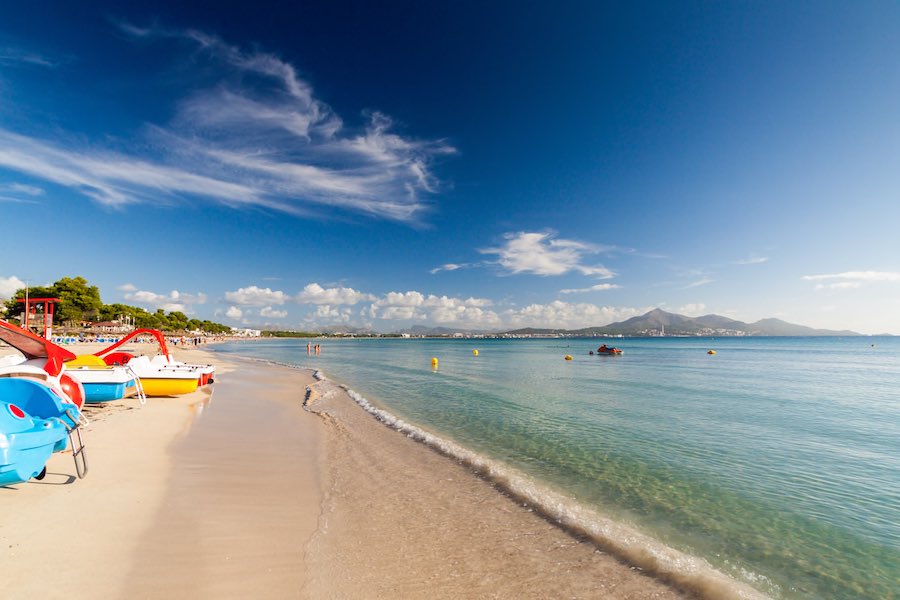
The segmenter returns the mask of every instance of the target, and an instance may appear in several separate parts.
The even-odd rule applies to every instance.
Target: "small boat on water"
[[[597,349],[597,354],[614,355],[623,355],[623,350],[613,347],[608,347],[605,343]]]

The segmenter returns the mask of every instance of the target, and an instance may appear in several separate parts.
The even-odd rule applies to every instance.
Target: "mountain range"
[[[847,330],[840,331],[819,329],[793,324],[774,318],[763,319],[749,324],[744,322],[713,314],[697,317],[689,317],[664,311],[660,309],[654,309],[643,315],[634,317],[627,320],[600,327],[592,327],[575,330],[526,328],[505,332],[514,335],[526,335],[559,334],[577,336],[607,335],[648,336],[663,335],[672,336],[856,336],[861,334]]]

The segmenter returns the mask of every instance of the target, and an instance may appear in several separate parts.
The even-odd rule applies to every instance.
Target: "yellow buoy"
[[[438,366],[438,359],[435,357],[434,356],[431,360],[431,364],[433,368],[437,368]]]
[[[715,355],[716,353],[716,351],[714,350],[708,350],[707,354],[710,355]]]
[[[573,357],[570,355],[566,355],[565,358],[565,360],[569,361],[573,360]]]
[[[479,351],[476,349],[473,350],[473,355],[476,356],[480,355],[479,354]]]

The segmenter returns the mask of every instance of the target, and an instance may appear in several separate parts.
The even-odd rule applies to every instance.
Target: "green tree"
[[[24,313],[24,303],[18,300],[25,298],[26,292],[25,288],[21,288],[5,303],[6,311],[6,318],[19,317]],[[28,288],[28,294],[29,298],[42,297],[56,297],[53,287],[34,286]]]
[[[55,282],[51,288],[60,302],[55,311],[57,321],[63,322],[71,321],[75,322],[90,319],[96,319],[103,304],[97,286],[90,286],[85,278],[79,276],[74,278],[65,277]]]

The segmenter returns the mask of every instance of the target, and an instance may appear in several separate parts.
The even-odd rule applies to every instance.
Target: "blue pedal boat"
[[[85,394],[85,403],[102,403],[121,399],[137,393],[137,386],[136,377],[129,367],[109,367],[105,366],[101,368],[84,366],[72,367],[67,364],[66,372],[82,384]]]
[[[87,466],[83,443],[80,436],[81,413],[75,405],[64,401],[48,387],[36,380],[12,377],[0,379],[0,485],[24,482],[33,477],[42,477],[46,462],[52,453],[66,450],[71,439],[77,475],[81,478],[87,473]]]

